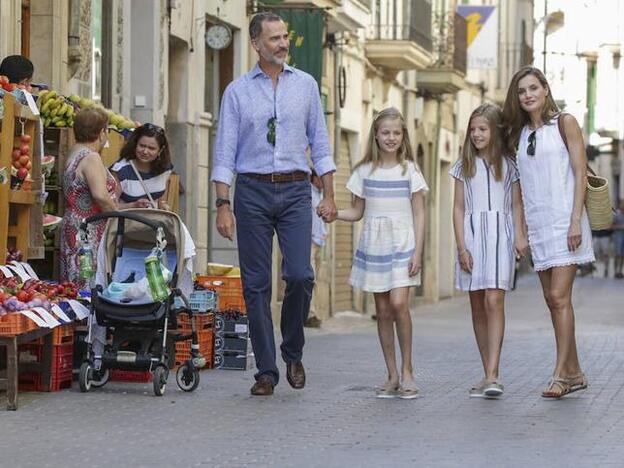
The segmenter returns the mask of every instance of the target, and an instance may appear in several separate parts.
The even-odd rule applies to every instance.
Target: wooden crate
[[[41,229],[36,233],[31,231],[41,225],[42,214],[40,201],[41,181],[41,148],[39,144],[39,129],[40,121],[38,117],[31,113],[30,109],[18,103],[12,94],[6,93],[4,97],[4,115],[2,121],[0,133],[0,168],[6,168],[6,174],[5,183],[0,184],[0,264],[4,264],[8,247],[13,246],[22,251],[25,261],[32,257],[37,257],[43,253],[43,238]],[[30,190],[13,190],[10,186],[10,178],[12,163],[12,158],[11,154],[14,148],[19,146],[19,137],[22,133],[23,122],[23,133],[31,136],[31,159],[32,165],[30,176],[32,183]]]

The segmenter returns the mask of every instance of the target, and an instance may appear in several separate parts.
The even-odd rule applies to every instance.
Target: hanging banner
[[[314,77],[320,90],[321,86],[323,59],[323,36],[324,20],[322,11],[318,9],[302,10],[274,10],[275,13],[285,20],[290,36],[290,52],[288,64],[308,73]]]
[[[497,68],[498,64],[498,13],[495,6],[468,6],[465,5],[456,7],[459,15],[466,19],[467,25],[467,67],[474,69],[484,69]]]

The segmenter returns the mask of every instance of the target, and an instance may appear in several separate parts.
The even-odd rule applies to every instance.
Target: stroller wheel
[[[168,374],[168,369],[165,367],[160,365],[156,367],[153,373],[153,386],[154,392],[156,396],[163,396],[165,392]]]
[[[83,362],[80,367],[78,381],[79,379],[79,385],[81,392],[86,392],[90,391],[92,382],[91,381],[92,365],[88,362]]]
[[[176,382],[180,389],[186,392],[192,392],[198,387],[200,378],[198,369],[188,364],[188,362],[181,365],[178,369],[176,373]]]
[[[93,369],[92,374],[93,379],[91,381],[91,386],[96,388],[103,387],[108,382],[110,374],[109,369],[105,369],[98,372]]]

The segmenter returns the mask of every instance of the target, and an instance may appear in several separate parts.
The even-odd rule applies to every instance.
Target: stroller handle
[[[87,225],[94,222],[106,219],[115,218],[117,219],[122,218],[131,220],[139,222],[150,227],[155,231],[157,231],[159,227],[164,229],[164,225],[160,222],[156,222],[135,214],[133,213],[128,213],[117,211],[112,211],[110,212],[105,212],[94,215],[87,218],[83,220],[80,226],[80,230],[86,230]]]

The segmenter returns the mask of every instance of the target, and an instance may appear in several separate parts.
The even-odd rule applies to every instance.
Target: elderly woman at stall
[[[62,281],[73,281],[81,290],[87,287],[85,280],[80,278],[77,259],[79,247],[77,240],[78,228],[83,219],[101,212],[117,210],[118,206],[116,199],[117,183],[115,179],[105,167],[101,158],[101,152],[107,141],[107,129],[108,117],[104,110],[97,108],[82,109],[76,116],[73,129],[76,143],[70,150],[63,177],[63,190],[66,208],[61,228],[61,252],[60,275]],[[96,252],[105,226],[105,221],[89,225],[88,240],[94,253]]]

